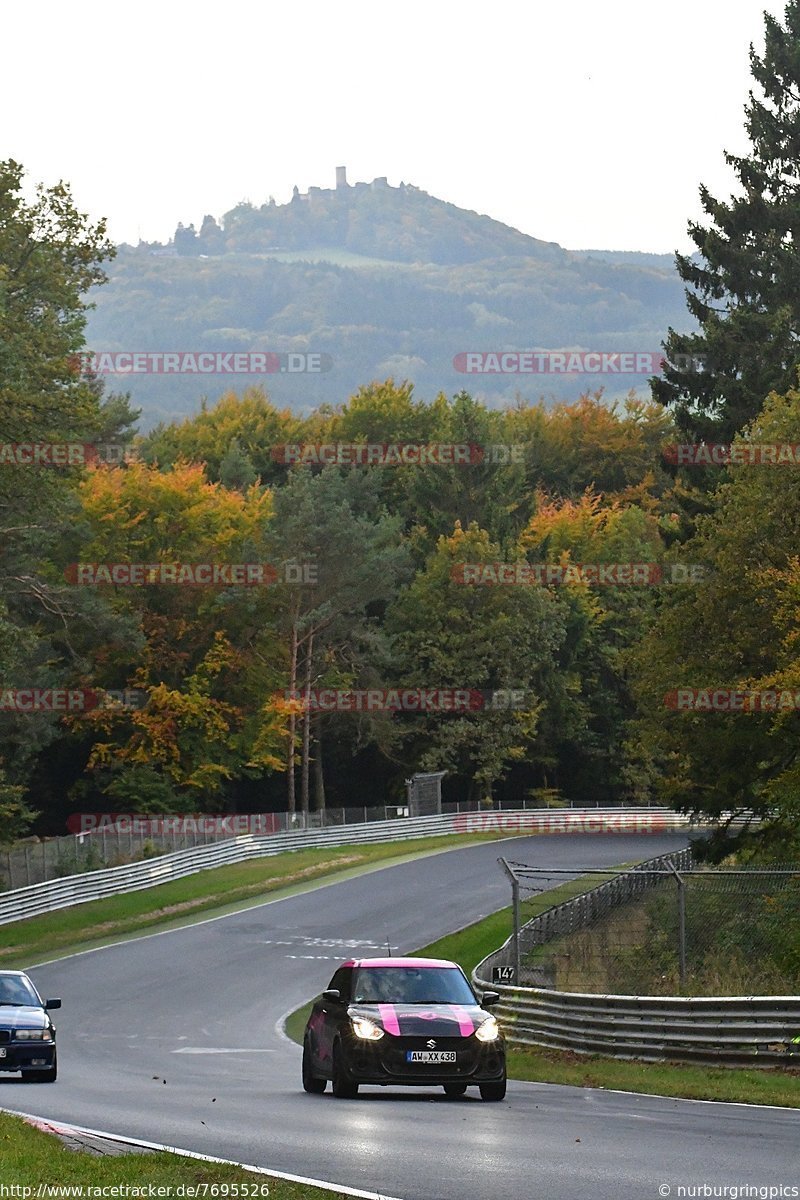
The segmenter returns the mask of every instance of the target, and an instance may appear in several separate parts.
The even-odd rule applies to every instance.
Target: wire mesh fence
[[[682,851],[615,875],[573,899],[548,910],[520,927],[518,951],[512,938],[496,960],[518,966],[517,977],[520,984],[566,992],[649,996],[788,996],[800,994],[800,867],[791,864],[766,868],[716,868],[693,865],[689,851]],[[552,871],[509,864],[519,887],[520,906],[527,897],[552,885]]]

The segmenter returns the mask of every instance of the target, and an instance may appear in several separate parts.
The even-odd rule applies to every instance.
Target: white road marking
[[[205,1047],[182,1047],[171,1051],[172,1053],[205,1055],[220,1054],[218,1055],[229,1054],[271,1053],[276,1052],[272,1049],[266,1048],[227,1048]]]
[[[340,961],[342,955],[302,955],[288,954],[283,957],[290,959],[299,960],[315,960]]]

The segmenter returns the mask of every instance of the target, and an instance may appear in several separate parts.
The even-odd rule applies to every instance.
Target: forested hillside
[[[491,404],[513,401],[518,393],[531,400],[569,398],[598,381],[564,374],[463,376],[453,362],[462,351],[537,348],[658,352],[665,329],[673,324],[688,331],[694,329],[670,255],[571,253],[428,195],[417,188],[361,185],[333,190],[314,189],[284,205],[239,205],[218,220],[208,215],[198,231],[180,225],[170,245],[121,246],[107,285],[93,295],[98,307],[89,317],[87,340],[92,351],[260,351],[314,353],[329,356],[329,371],[274,375],[267,381],[273,400],[301,412],[323,403],[337,404],[364,383],[391,377],[414,380],[418,395],[432,399],[441,389],[450,395],[465,386]],[[143,411],[142,427],[197,411],[201,395],[214,400],[232,383],[223,375],[132,375],[112,379],[115,386],[125,386]],[[645,386],[647,373],[602,379],[609,397],[622,397],[632,385]],[[244,373],[235,380],[238,388],[266,380]]]

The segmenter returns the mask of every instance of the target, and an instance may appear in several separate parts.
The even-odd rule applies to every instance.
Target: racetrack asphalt
[[[363,1088],[354,1102],[304,1094],[300,1082],[300,1049],[278,1033],[279,1019],[326,986],[337,964],[346,957],[386,953],[387,939],[395,953],[408,953],[509,903],[509,883],[497,863],[498,855],[553,868],[609,866],[662,853],[686,844],[685,835],[545,835],[482,843],[404,863],[198,924],[145,936],[30,969],[41,992],[64,998],[58,1022],[59,1081],[52,1085],[26,1084],[0,1073],[0,1106],[410,1200],[636,1200],[678,1193],[678,1185],[800,1185],[800,1111],[697,1102],[511,1081],[505,1103],[483,1103],[473,1088],[460,1100],[447,1100],[440,1089]]]

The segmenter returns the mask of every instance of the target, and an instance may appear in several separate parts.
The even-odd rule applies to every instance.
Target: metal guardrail
[[[720,997],[710,998],[648,997],[567,993],[531,988],[514,988],[494,984],[482,977],[480,964],[473,976],[480,990],[493,989],[501,993],[501,1001],[494,1009],[510,1042],[644,1061],[687,1060],[724,1065],[765,1067],[800,1062],[800,1057],[790,1055],[800,1034],[800,997]]]
[[[480,962],[472,974],[478,991],[496,990],[502,999],[494,1009],[511,1044],[533,1045],[625,1059],[695,1061],[720,1065],[765,1067],[800,1062],[800,996],[696,997],[613,995],[562,992],[546,987],[508,986],[492,982],[492,967],[511,964],[512,938]],[[519,931],[530,934],[528,949],[580,928],[617,903],[625,902],[648,886],[647,876],[632,871],[540,914]],[[639,864],[636,872],[671,859],[679,869],[689,857],[687,850]]]
[[[464,814],[444,814],[439,816],[408,818],[262,836],[248,835],[160,856],[152,859],[47,881],[0,894],[0,925],[112,895],[149,888],[207,869],[291,850],[402,840],[474,831]],[[613,832],[647,832],[688,827],[688,818],[675,812],[650,808],[622,810],[618,809],[585,811],[593,832],[601,815],[607,811]],[[584,832],[580,810],[571,810],[570,825],[554,824],[554,814],[546,810],[526,811],[519,832]],[[515,817],[515,813],[504,813],[502,818]],[[495,826],[488,829],[504,830],[505,825]]]
[[[361,805],[309,811],[236,814],[181,814],[155,814],[143,820],[132,815],[118,814],[115,821],[111,814],[85,814],[96,819],[70,835],[39,838],[29,837],[0,850],[0,891],[24,887],[65,876],[111,867],[249,834],[264,836],[285,832],[357,824],[432,813],[410,813],[407,803],[386,805]],[[486,820],[487,811],[478,800],[468,801],[442,802],[441,813],[469,814],[479,823]],[[498,801],[491,813],[495,818],[505,810],[519,814],[520,809],[542,810],[534,801],[524,799],[520,802]],[[586,808],[565,802],[552,812],[564,812],[568,817],[573,808]]]

